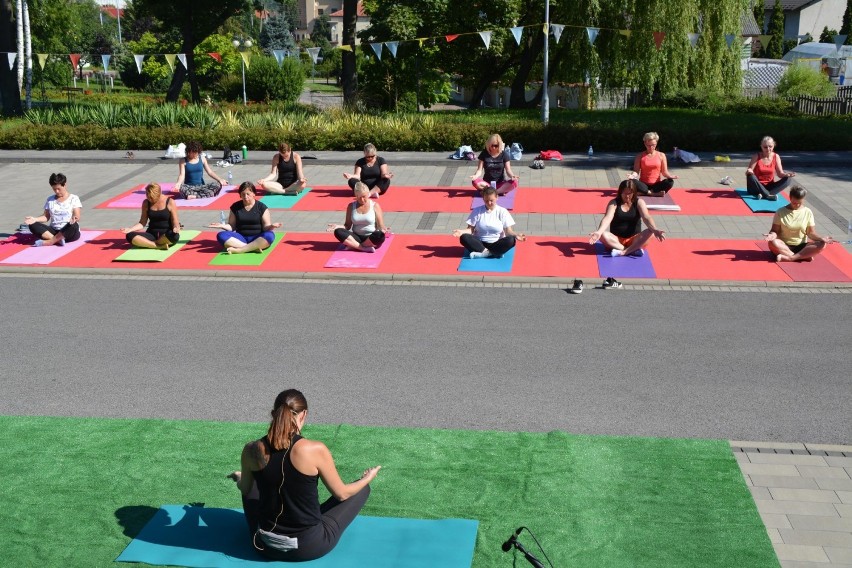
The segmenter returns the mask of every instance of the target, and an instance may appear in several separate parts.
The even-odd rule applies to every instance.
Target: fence
[[[796,111],[806,114],[815,116],[844,115],[852,113],[852,99],[848,98],[821,98],[806,96],[802,96],[789,99]]]

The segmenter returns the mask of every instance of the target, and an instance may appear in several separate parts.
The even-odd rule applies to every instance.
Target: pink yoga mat
[[[777,263],[777,266],[795,282],[847,282],[852,281],[846,274],[832,263],[824,253],[813,257],[811,261],[807,262],[783,262]],[[756,244],[767,254],[767,260],[771,260],[772,256],[768,244],[764,241],[760,241]],[[827,245],[830,246],[841,246],[839,245]]]
[[[14,254],[0,262],[6,264],[33,265],[47,265],[81,247],[88,242],[100,236],[104,231],[84,231],[81,231],[81,238],[71,243],[67,243],[63,246],[43,246],[39,247],[31,246]]]
[[[206,207],[212,204],[222,197],[226,193],[235,191],[236,185],[227,185],[223,187],[218,196],[207,198],[188,200],[180,199],[176,190],[174,182],[165,182],[159,184],[163,193],[172,196],[179,207]],[[108,202],[97,207],[114,208],[140,208],[146,197],[145,188],[147,184],[140,184],[127,192]]]
[[[395,235],[389,233],[381,247],[377,249],[374,253],[368,253],[352,250],[347,248],[343,245],[331,255],[328,261],[324,266],[327,268],[366,268],[373,269],[378,268],[387,251]]]

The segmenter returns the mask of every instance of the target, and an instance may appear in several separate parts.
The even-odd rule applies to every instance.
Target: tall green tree
[[[834,36],[838,34],[837,30],[829,29],[826,25],[820,35],[819,40],[822,43],[834,43]]]
[[[343,0],[343,16],[341,40],[341,46],[351,46],[353,51],[343,51],[342,56],[342,68],[341,79],[343,90],[344,104],[348,106],[352,106],[356,103],[357,97],[357,83],[355,50],[356,34],[357,12],[358,0]]]
[[[274,50],[286,50],[291,52],[295,52],[296,46],[293,35],[295,29],[295,25],[288,12],[282,10],[275,12],[267,19],[259,38],[261,48],[270,53]]]
[[[783,8],[780,0],[775,1],[767,33],[772,36],[768,46],[763,46],[765,51],[766,57],[773,59],[780,59],[783,55],[784,27],[784,17]]]
[[[20,114],[21,110],[20,92],[17,81],[17,76],[14,70],[10,69],[8,65],[0,65],[0,106],[4,115]],[[9,52],[17,51],[13,0],[0,0],[0,51]]]
[[[845,43],[847,45],[852,45],[852,0],[847,0],[847,4],[842,20],[841,28],[839,33],[847,35]]]

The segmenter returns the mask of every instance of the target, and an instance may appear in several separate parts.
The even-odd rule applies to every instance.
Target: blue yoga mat
[[[362,567],[385,568],[404,566],[412,568],[431,568],[438,566],[449,568],[470,568],[479,521],[463,519],[432,520],[358,516],[344,533],[335,549],[318,560],[297,563],[306,568],[358,568]],[[163,505],[121,554],[116,561],[202,568],[293,566],[293,563],[272,562],[259,555],[252,547],[245,518],[241,509],[227,509],[174,505]]]
[[[458,268],[458,272],[491,272],[506,273],[511,272],[516,248],[514,247],[499,259],[493,257],[472,259],[466,256],[462,258]]]
[[[266,205],[269,209],[288,209],[292,207],[305,196],[306,196],[311,189],[310,187],[307,187],[297,195],[290,195],[268,194],[261,197],[260,201]]]
[[[775,212],[779,209],[789,204],[789,200],[783,195],[779,194],[777,195],[778,199],[774,201],[763,199],[757,199],[755,196],[748,194],[746,189],[738,188],[735,191],[743,200],[746,205],[754,212]]]
[[[656,274],[651,261],[649,252],[645,249],[645,253],[642,257],[626,256],[612,257],[609,252],[602,243],[596,241],[595,246],[600,276],[605,278],[607,277],[620,278],[656,278]]]

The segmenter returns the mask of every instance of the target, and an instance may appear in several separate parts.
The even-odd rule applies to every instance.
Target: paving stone
[[[791,515],[787,515],[783,517],[790,525],[790,527],[778,526],[772,528],[791,528],[799,530],[826,531],[848,532],[852,533],[852,518],[844,518],[836,516]],[[775,520],[775,523],[781,523],[784,521]]]
[[[774,548],[779,560],[791,560],[828,563],[829,559],[822,547],[816,546],[797,545],[789,544],[775,544]]]
[[[835,452],[852,452],[852,446],[846,445],[819,444],[812,444],[809,443],[805,444],[805,448],[811,449],[820,450],[828,452],[832,451]]]
[[[842,491],[835,491],[842,503],[847,504],[852,504],[852,491],[840,490]]]
[[[849,479],[851,478],[844,468],[832,467],[810,466],[801,465],[796,467],[802,477],[826,478]]]
[[[821,546],[828,546],[852,548],[852,533],[835,531],[787,529],[773,529],[779,531],[784,543],[789,544],[795,544]]]
[[[787,515],[779,514],[773,514],[759,513],[764,524],[768,528],[782,528],[787,529],[794,528]],[[824,517],[801,516],[797,516],[801,518],[822,518]]]
[[[838,457],[831,456],[824,458],[826,462],[829,466],[838,467],[852,468],[852,457]]]
[[[780,561],[781,568],[852,568],[852,564],[839,564],[835,563],[829,564],[822,562],[812,562],[800,561],[786,560],[784,561]]]
[[[836,492],[814,489],[771,488],[770,491],[773,499],[777,501],[805,501],[817,503],[840,503],[841,501]]]
[[[835,504],[834,507],[838,514],[843,518],[852,518],[852,505],[848,504]]]
[[[761,475],[749,475],[753,486],[764,487],[788,488],[807,489],[828,489],[818,486],[815,478],[787,476]]]
[[[852,491],[852,479],[830,478],[814,478],[814,480],[820,489],[827,490],[832,490],[842,492],[848,492]],[[841,502],[849,502],[844,500],[841,495]]]
[[[773,442],[747,441],[730,441],[729,444],[733,447],[751,448],[760,449],[785,449],[789,450],[800,449],[806,449],[806,445],[799,443]]]
[[[757,464],[749,462],[750,463],[740,463],[740,468],[745,475],[763,475],[786,476],[800,476],[800,472],[795,465],[787,464]]]
[[[753,499],[758,500],[766,500],[773,499],[772,495],[767,487],[755,487],[753,486],[749,488]]]
[[[755,500],[759,512],[769,514],[804,515],[829,516],[837,515],[839,510],[836,506],[842,506],[841,504],[837,504],[818,502],[796,501]],[[849,510],[849,516],[852,517],[852,510]]]
[[[754,453],[749,453],[749,459],[751,463],[760,464],[777,464],[823,466],[829,466],[826,460],[835,459],[847,459],[845,458],[835,458],[805,455],[793,455]]]
[[[852,548],[848,547],[842,547],[844,548],[829,546],[825,546],[824,551],[833,564],[836,563],[841,563],[852,564]]]
[[[767,528],[767,532],[771,543],[773,544],[780,544],[784,543],[783,539],[778,530],[774,528]]]

